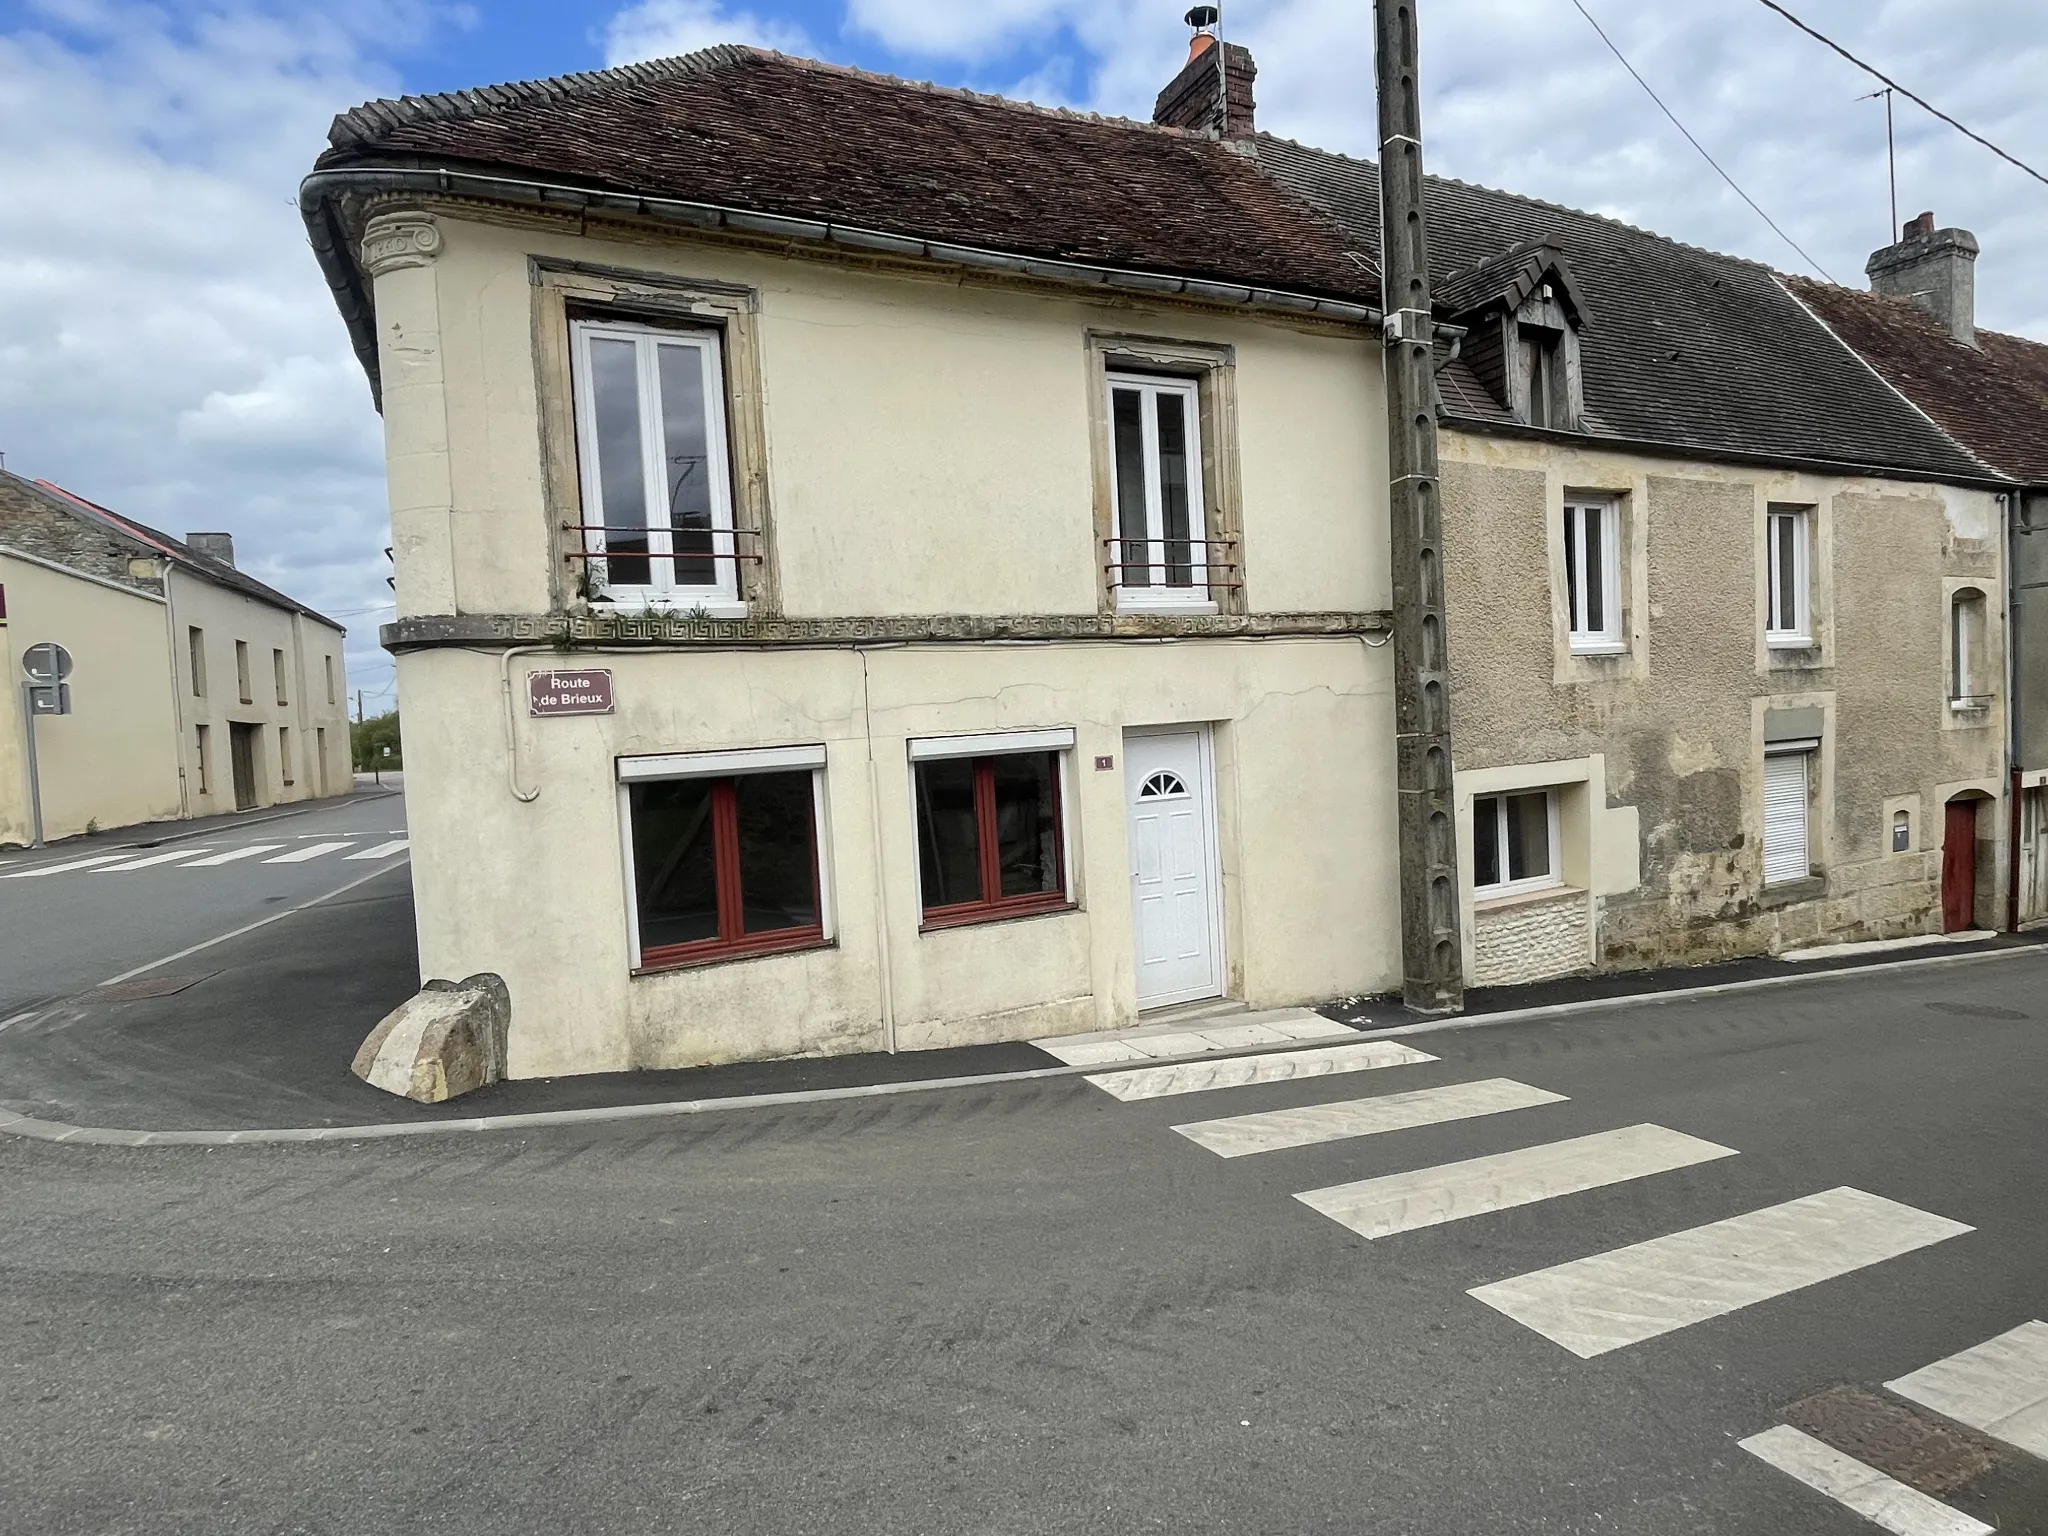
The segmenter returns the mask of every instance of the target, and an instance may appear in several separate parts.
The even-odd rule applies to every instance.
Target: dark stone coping
[[[792,647],[904,642],[1067,641],[1345,636],[1388,633],[1393,621],[1387,610],[1234,615],[1114,614],[963,616],[954,615],[802,618],[719,618],[674,614],[559,612],[539,614],[420,615],[382,626],[381,643],[394,653],[446,647],[585,646],[645,646],[651,648]]]

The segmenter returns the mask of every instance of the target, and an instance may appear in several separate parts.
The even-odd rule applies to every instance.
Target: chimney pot
[[[229,567],[234,567],[235,561],[232,535],[225,532],[193,532],[187,534],[184,542],[194,553],[214,560]]]
[[[1872,254],[1866,266],[1872,292],[1910,300],[1938,319],[1956,341],[1975,347],[1974,306],[1974,264],[1981,248],[1971,232],[1957,228],[1935,229],[1932,212],[1923,212],[1904,226],[1902,240]]]

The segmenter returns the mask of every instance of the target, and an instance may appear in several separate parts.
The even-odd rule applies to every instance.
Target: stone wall
[[[135,575],[130,564],[148,551],[68,510],[60,501],[17,476],[0,471],[0,546],[141,592],[162,596],[165,589],[161,578]]]
[[[1474,986],[1509,985],[1543,980],[1588,969],[1587,896],[1583,891],[1569,890],[1551,895],[1510,900],[1477,910],[1474,917],[1474,969],[1468,983]]]

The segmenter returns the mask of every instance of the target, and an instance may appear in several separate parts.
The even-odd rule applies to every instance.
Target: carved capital
[[[361,245],[361,265],[373,279],[395,270],[429,265],[443,249],[443,237],[435,221],[424,214],[383,214],[370,220]]]

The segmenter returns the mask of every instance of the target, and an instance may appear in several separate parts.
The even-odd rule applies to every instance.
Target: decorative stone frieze
[[[429,265],[441,252],[444,242],[440,228],[431,216],[415,213],[381,215],[371,220],[363,237],[360,254],[363,268],[373,279],[395,270]]]
[[[1385,633],[1391,620],[1385,611],[1284,613],[1237,615],[1108,614],[968,616],[957,615],[807,618],[718,618],[669,613],[582,611],[508,615],[425,615],[402,619],[381,629],[382,644],[391,651],[471,646],[582,645],[645,645],[650,647],[795,646],[876,642],[1095,641],[1107,639],[1218,638],[1273,636],[1344,636]]]

